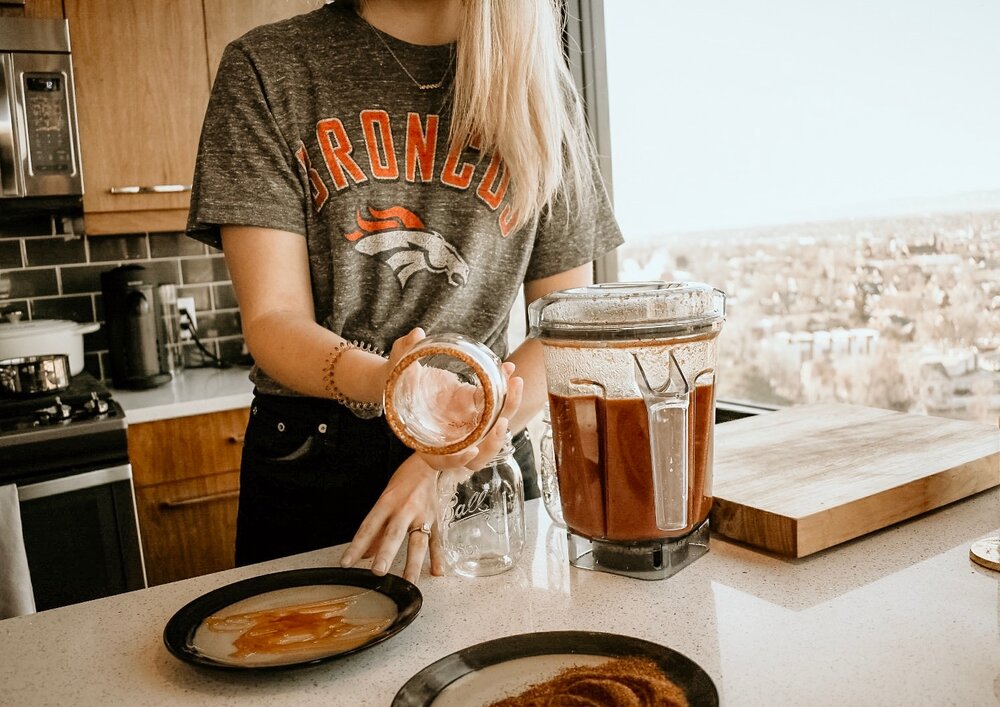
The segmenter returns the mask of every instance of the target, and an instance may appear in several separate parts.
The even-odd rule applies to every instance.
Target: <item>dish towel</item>
[[[35,604],[23,538],[17,489],[14,484],[0,486],[0,619],[35,613]]]

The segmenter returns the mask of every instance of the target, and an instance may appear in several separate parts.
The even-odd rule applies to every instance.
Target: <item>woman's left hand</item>
[[[438,471],[430,466],[418,454],[412,454],[399,467],[390,479],[386,488],[363,522],[342,557],[341,564],[346,567],[355,565],[362,558],[373,557],[372,570],[377,576],[386,574],[401,545],[406,543],[406,561],[402,577],[414,583],[418,580],[425,559],[430,549],[431,574],[440,575],[445,572],[439,544],[436,535],[437,481]]]

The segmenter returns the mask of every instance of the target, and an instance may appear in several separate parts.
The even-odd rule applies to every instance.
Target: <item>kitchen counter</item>
[[[156,388],[145,390],[128,390],[113,388],[111,392],[114,399],[120,403],[125,410],[128,423],[132,424],[249,407],[252,399],[253,384],[249,379],[250,368],[246,367],[233,367],[228,369],[204,368],[188,368],[175,375],[169,383]]]
[[[539,501],[528,502],[528,548],[515,569],[503,575],[479,579],[422,577],[423,606],[415,621],[392,639],[354,656],[305,669],[263,674],[232,674],[196,669],[170,656],[161,640],[162,628],[177,609],[207,591],[237,580],[272,571],[338,564],[341,546],[0,622],[0,705],[97,704],[389,705],[398,688],[423,667],[456,650],[504,635],[547,630],[590,630],[625,634],[665,644],[698,662],[714,679],[724,705],[994,705],[1000,695],[999,575],[969,561],[969,546],[979,538],[995,536],[1000,518],[1000,488],[991,490],[888,529],[800,560],[783,560],[713,537],[710,552],[670,579],[649,582],[574,569],[567,564],[564,535],[550,523]]]

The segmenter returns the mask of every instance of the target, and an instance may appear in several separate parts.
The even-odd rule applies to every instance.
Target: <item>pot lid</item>
[[[0,322],[0,340],[21,338],[48,334],[71,333],[77,333],[80,326],[76,321],[65,320],[39,319],[38,320],[11,322]]]
[[[565,338],[591,340],[651,339],[689,335],[720,329],[725,318],[725,293],[703,282],[653,282],[605,283],[554,292],[535,301],[529,307],[530,336],[546,338]]]

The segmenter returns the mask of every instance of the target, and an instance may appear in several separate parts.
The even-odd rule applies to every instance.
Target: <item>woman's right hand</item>
[[[411,331],[395,340],[392,344],[388,358],[383,364],[380,373],[381,390],[384,391],[387,385],[389,376],[391,372],[398,362],[417,344],[421,341],[426,338],[426,332],[420,327],[415,327]]]

